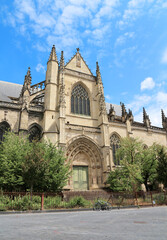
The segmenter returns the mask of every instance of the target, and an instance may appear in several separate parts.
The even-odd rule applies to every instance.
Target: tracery
[[[72,90],[71,99],[71,112],[77,114],[89,115],[90,117],[90,102],[88,94],[86,90],[79,84]]]

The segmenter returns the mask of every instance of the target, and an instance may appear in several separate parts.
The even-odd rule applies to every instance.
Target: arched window
[[[112,149],[113,159],[114,164],[116,165],[120,165],[120,163],[117,159],[116,161],[116,150],[119,148],[120,144],[120,138],[115,134],[113,134],[110,139],[110,145]]]
[[[29,141],[32,142],[33,140],[38,141],[40,140],[42,131],[41,130],[38,126],[35,125],[33,126],[29,129]]]
[[[4,135],[6,131],[10,131],[10,126],[7,122],[3,121],[5,122],[0,123],[0,144],[4,139]]]
[[[71,112],[77,114],[81,114],[90,116],[90,102],[88,94],[84,88],[79,84],[72,90],[71,101]]]

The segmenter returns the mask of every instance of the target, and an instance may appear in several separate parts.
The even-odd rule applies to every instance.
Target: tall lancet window
[[[120,165],[120,161],[117,159],[116,158],[116,150],[119,148],[120,144],[120,138],[115,134],[113,134],[110,139],[110,145],[112,149],[113,157],[113,161],[115,165]]]
[[[5,132],[10,131],[10,126],[7,122],[3,121],[5,122],[1,122],[0,125],[0,144],[4,139]]]
[[[29,134],[29,140],[30,142],[35,141],[39,141],[41,138],[42,131],[41,130],[38,126],[35,125],[31,127],[28,132]]]
[[[79,84],[77,86],[76,85],[72,91],[71,98],[71,112],[77,114],[87,115],[90,116],[90,102],[88,94],[86,90]]]

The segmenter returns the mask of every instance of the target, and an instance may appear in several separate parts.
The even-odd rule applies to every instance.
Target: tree
[[[141,164],[142,168],[141,170],[142,174],[143,182],[147,191],[148,191],[148,183],[152,184],[156,181],[157,177],[157,169],[158,163],[157,148],[156,144],[153,144],[153,145],[147,148],[144,148],[142,152],[143,152],[141,160],[142,160]]]
[[[45,144],[44,144],[41,142],[33,141],[31,142],[27,141],[26,143],[27,153],[25,157],[22,161],[22,174],[23,178],[26,188],[30,189],[31,195],[33,190],[37,191],[41,191],[43,190],[44,180],[44,176],[46,169],[47,162],[46,162],[44,158],[45,152]]]
[[[164,146],[158,145],[157,146],[158,160],[157,175],[157,179],[160,183],[164,184],[165,187],[167,187],[167,155],[166,148]]]
[[[117,151],[116,154],[116,158],[120,163],[120,167],[115,168],[115,171],[111,171],[108,180],[109,185],[110,183],[110,188],[114,191],[137,191],[143,181],[141,173],[141,168],[142,148],[142,142],[138,141],[137,139],[131,138],[124,138],[122,139],[121,140],[120,147]]]
[[[61,148],[59,148],[55,147],[55,145],[49,142],[50,143],[45,144],[45,153],[44,158],[47,163],[46,172],[45,170],[44,179],[45,177],[44,186],[44,190],[51,191],[61,190],[66,184],[67,181],[71,173],[70,168],[70,163],[66,163],[65,160],[64,154]]]
[[[65,163],[65,159],[63,151],[52,143],[40,142],[36,142],[34,141],[29,144],[30,148],[24,162],[22,166],[23,170],[23,178],[27,187],[31,189],[31,193],[33,189],[36,191],[55,191],[62,190],[66,183],[70,173],[69,168],[69,164]]]
[[[22,136],[18,136],[13,133],[6,133],[5,138],[0,147],[0,187],[4,190],[16,190],[27,189],[38,191],[54,191],[61,190],[65,186],[70,173],[69,168],[69,164],[65,163],[65,158],[63,152],[55,145],[50,143],[44,142],[37,142],[35,141],[29,142],[28,137]]]
[[[22,138],[12,133],[9,132],[4,135],[4,140],[0,145],[0,188],[10,191],[16,190],[20,190],[23,187],[24,183],[22,175],[22,162],[26,154],[25,143],[25,139]]]

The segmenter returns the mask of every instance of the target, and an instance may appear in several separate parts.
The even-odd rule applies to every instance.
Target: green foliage
[[[7,133],[3,142],[1,143],[0,148],[0,186],[1,188],[9,191],[21,189],[24,184],[22,173],[22,164],[23,160],[26,155],[27,152],[25,146],[25,141],[27,140],[18,136],[13,133]]]
[[[167,198],[164,193],[160,193],[162,194],[158,194],[154,196],[153,195],[153,199],[157,205],[160,205],[167,204]]]
[[[55,145],[51,143],[32,141],[34,142],[29,142],[28,138],[24,136],[18,136],[10,132],[5,135],[5,139],[0,146],[0,188],[9,191],[24,190],[28,189],[36,191],[57,191],[62,189],[65,185],[70,173],[69,168],[69,164],[66,164],[64,155],[62,151]]]
[[[157,144],[158,160],[157,174],[157,176],[158,174],[157,179],[160,183],[163,183],[166,188],[167,186],[167,155],[166,148],[162,146],[158,145]]]
[[[142,143],[139,141],[135,139],[131,138],[123,138],[121,141],[120,147],[117,151],[116,155],[116,159],[119,160],[120,164],[115,170],[116,171],[111,171],[108,178],[108,182],[110,185],[111,190],[118,192],[121,191],[136,191],[139,189],[140,185],[143,181],[141,173],[141,157]]]
[[[44,174],[44,180],[45,178],[44,187],[44,191],[57,191],[62,189],[65,185],[69,177],[70,173],[69,168],[70,170],[70,166],[69,163],[65,163],[65,158],[61,149],[55,147],[55,145],[51,143],[49,143],[45,145],[45,152],[44,157],[46,165],[46,170]]]
[[[57,196],[55,197],[47,196],[49,197],[45,197],[44,200],[44,207],[45,209],[52,208],[56,208],[61,207],[61,203],[62,201],[61,197]]]
[[[145,185],[147,192],[148,190],[148,181],[151,184],[153,184],[157,178],[157,170],[158,162],[157,151],[157,147],[154,143],[153,145],[147,148],[143,149],[143,157],[141,158],[142,162],[142,172],[143,182]]]
[[[135,191],[139,190],[140,184],[144,182],[147,192],[148,190],[148,184],[155,185],[157,180],[167,186],[167,155],[166,148],[159,145],[155,144],[147,148],[143,148],[143,143],[133,138],[122,138],[120,147],[117,151],[116,155],[117,161],[120,161],[120,166],[115,169],[114,171],[110,172],[108,179],[108,183],[110,184],[110,188],[114,191]]]
[[[27,195],[22,197],[20,196],[14,197],[14,199],[8,196],[2,196],[4,195],[0,196],[0,209],[2,210],[4,207],[4,210],[16,210],[21,211],[32,210],[36,210],[40,209],[41,205],[41,197],[34,196],[33,199],[33,201],[32,202],[29,195]],[[38,202],[37,200],[38,197]]]
[[[77,196],[72,198],[71,198],[67,204],[66,207],[70,208],[79,207],[83,207],[90,206],[90,202],[86,200],[81,196]]]
[[[30,210],[39,210],[41,207],[41,196],[33,196],[32,199],[32,201],[30,195],[22,196],[15,196],[14,199],[11,197],[3,195],[1,195],[0,198],[0,211],[13,210],[23,211]],[[91,202],[86,200],[81,196],[77,196],[73,198],[70,199],[69,202],[62,201],[61,197],[59,196],[45,196],[44,199],[44,209],[49,209],[64,208],[91,207]]]

